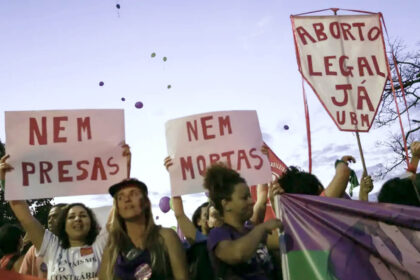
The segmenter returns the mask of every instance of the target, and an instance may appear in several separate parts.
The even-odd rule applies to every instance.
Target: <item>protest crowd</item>
[[[151,190],[153,182],[147,185],[140,179],[131,177],[131,150],[125,142],[123,110],[54,110],[48,111],[6,111],[6,149],[0,158],[0,182],[2,190],[19,224],[0,226],[0,279],[45,279],[52,280],[117,279],[121,280],[194,279],[254,280],[277,279],[291,280],[332,279],[348,280],[353,279],[420,279],[420,178],[417,172],[420,155],[420,141],[409,142],[411,156],[406,156],[408,165],[405,173],[384,183],[380,190],[377,202],[368,200],[374,182],[365,167],[360,180],[359,200],[348,195],[359,183],[351,164],[356,162],[354,155],[328,155],[337,159],[330,165],[336,171],[327,184],[323,184],[316,175],[294,166],[286,166],[263,141],[256,111],[230,111],[206,113],[168,121],[166,125],[167,155],[163,162],[171,182],[171,208],[177,222],[178,231],[159,225],[152,212]],[[374,43],[383,46],[379,15],[375,14],[340,23],[334,17],[328,22],[305,23],[308,17],[295,17],[293,24],[297,55],[303,56],[298,62],[301,73],[322,98],[318,85],[323,83],[325,92],[332,91],[324,100],[336,125],[344,131],[368,131],[372,125],[387,76],[385,52],[369,53]],[[114,202],[105,224],[99,223],[92,209],[82,203],[56,204],[49,210],[47,227],[35,218],[27,200],[52,197],[108,193]],[[208,194],[190,218],[185,212],[182,196],[199,192]],[[343,43],[359,41],[369,47],[352,48],[362,53],[357,55],[343,54]],[[330,39],[336,45],[326,48],[326,53],[317,58],[321,48],[310,49],[312,45],[321,44]],[[331,82],[320,82],[319,77],[327,77]],[[374,95],[375,88],[379,88],[379,94]],[[75,153],[81,146],[83,152]]]
[[[172,229],[162,227],[155,224],[148,195],[148,187],[141,181],[129,177],[109,187],[108,191],[113,198],[114,203],[106,225],[99,225],[91,209],[80,203],[66,205],[60,204],[51,208],[48,218],[48,228],[44,228],[32,215],[26,201],[9,201],[10,205],[21,225],[5,225],[0,228],[1,269],[46,279],[282,279],[278,232],[285,230],[282,221],[276,218],[264,221],[268,198],[274,206],[275,195],[298,194],[344,199],[350,199],[345,193],[351,171],[348,164],[356,160],[351,156],[343,156],[336,164],[336,173],[327,187],[323,186],[316,176],[291,166],[278,180],[257,186],[257,198],[254,202],[245,179],[237,172],[224,163],[215,163],[206,170],[204,177],[204,187],[209,193],[209,201],[203,203],[196,211],[191,219],[184,214],[182,197],[172,196],[172,208],[184,238],[180,238]],[[411,144],[412,157],[409,171],[400,178],[394,178],[386,182],[380,191],[377,203],[395,203],[420,207],[417,166],[420,155],[420,141]],[[371,178],[367,176],[361,179],[360,200],[365,200],[373,187]],[[14,169],[7,161],[11,155],[4,155],[1,159],[0,168],[2,184],[7,180],[6,174]],[[130,171],[131,154],[128,145],[124,145],[122,151]],[[23,251],[24,231],[32,245]],[[172,159],[168,156],[163,163],[169,171],[173,164]],[[263,153],[267,154],[268,146],[261,147]],[[418,234],[415,248],[419,250]]]

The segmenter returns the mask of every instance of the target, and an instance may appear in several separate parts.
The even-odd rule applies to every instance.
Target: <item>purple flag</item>
[[[344,280],[363,279],[375,280],[392,279],[420,279],[420,208],[390,204],[374,203],[316,196],[287,194],[280,197],[280,205],[285,231],[281,237],[282,263],[285,279],[340,279]]]

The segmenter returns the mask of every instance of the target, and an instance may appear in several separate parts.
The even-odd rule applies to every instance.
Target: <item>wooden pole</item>
[[[359,149],[361,159],[363,167],[363,172],[366,176],[368,175],[365,162],[364,156],[361,144],[359,133],[356,130],[356,136]]]

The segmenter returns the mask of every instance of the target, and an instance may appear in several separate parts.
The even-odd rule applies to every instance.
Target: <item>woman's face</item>
[[[74,206],[68,211],[65,226],[65,230],[69,238],[69,240],[73,240],[84,241],[88,234],[90,230],[91,224],[91,220],[87,211],[84,207],[80,206]]]
[[[223,223],[222,219],[219,214],[219,212],[213,207],[215,206],[210,206],[208,212],[208,222],[207,220],[208,228],[210,229],[221,226]]]
[[[200,227],[202,232],[207,232],[208,230],[208,226],[207,222],[208,216],[208,207],[203,206],[200,210],[200,217],[197,223]]]
[[[143,194],[139,188],[135,186],[129,186],[124,188],[117,192],[116,196],[118,213],[124,220],[130,219],[138,217],[142,214],[146,204],[146,200]]]
[[[248,220],[252,217],[253,211],[253,207],[254,203],[251,196],[248,186],[244,183],[239,183],[234,186],[234,191],[231,196],[231,200],[226,202],[224,212],[230,212],[241,219],[242,223]]]

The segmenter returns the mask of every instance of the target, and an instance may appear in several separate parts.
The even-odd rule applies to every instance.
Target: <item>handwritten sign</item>
[[[299,69],[304,78],[312,88],[327,111],[339,129],[345,131],[369,131],[377,111],[388,75],[385,50],[379,14],[371,15],[343,16],[291,16]]]
[[[15,169],[8,174],[6,180],[6,200],[45,198],[59,196],[107,193],[108,186],[125,178],[127,173],[126,159],[122,155],[122,149],[120,145],[124,142],[124,117],[123,110],[67,110],[63,111],[18,111],[5,113],[6,127],[6,141],[7,153],[11,155],[9,162]]]
[[[216,162],[223,162],[240,173],[246,180],[249,185],[269,182],[271,177],[270,165],[267,156],[263,155],[260,150],[263,142],[256,111],[225,111],[200,114],[168,121],[166,125],[166,135],[168,152],[175,164],[169,169],[172,189],[172,195],[178,195],[203,192],[203,176],[207,167]]]

